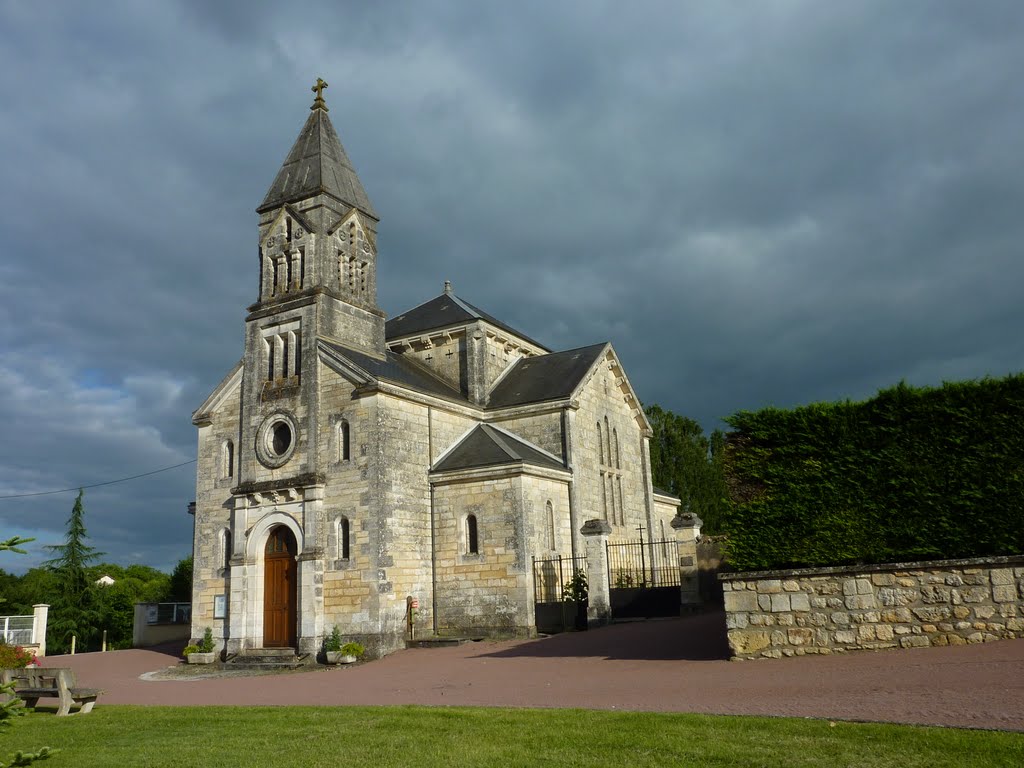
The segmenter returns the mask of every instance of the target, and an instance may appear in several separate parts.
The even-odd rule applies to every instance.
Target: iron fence
[[[609,576],[609,587],[613,589],[641,589],[680,586],[680,577],[677,540],[667,540],[647,542],[641,540],[607,544]]]
[[[533,570],[535,602],[540,603],[553,603],[576,599],[580,596],[572,593],[572,582],[577,575],[582,574],[585,578],[586,570],[586,556],[557,556],[543,559],[533,558]]]

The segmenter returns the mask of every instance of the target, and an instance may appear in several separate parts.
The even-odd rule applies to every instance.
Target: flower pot
[[[189,664],[211,664],[215,662],[217,653],[215,652],[204,653],[200,652],[194,652],[189,654],[187,658]]]
[[[357,661],[357,657],[339,652],[326,651],[325,654],[326,660],[328,664],[350,664]]]

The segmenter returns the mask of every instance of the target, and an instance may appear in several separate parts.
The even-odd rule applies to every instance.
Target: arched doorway
[[[296,588],[297,580],[296,543],[294,535],[287,527],[280,525],[270,530],[264,553],[264,634],[263,647],[296,647]]]

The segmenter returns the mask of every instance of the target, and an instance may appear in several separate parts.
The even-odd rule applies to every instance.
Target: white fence
[[[34,644],[34,615],[26,616],[0,616],[0,631],[3,643],[11,645],[21,645]]]
[[[30,648],[39,656],[45,656],[46,650],[46,636],[49,604],[37,604],[33,606],[34,613],[30,616],[6,616],[0,617],[0,638],[6,643]]]

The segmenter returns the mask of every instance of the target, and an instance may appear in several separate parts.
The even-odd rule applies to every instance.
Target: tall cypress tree
[[[719,533],[726,490],[722,462],[723,434],[717,430],[708,439],[699,423],[689,418],[661,408],[655,403],[644,408],[653,431],[650,446],[651,469],[653,484],[680,497],[683,503],[683,509],[694,512],[704,521],[704,533]]]
[[[57,599],[51,611],[48,632],[52,633],[52,644],[61,651],[70,649],[71,637],[76,635],[79,648],[85,649],[97,633],[98,612],[95,607],[93,587],[86,570],[88,564],[103,554],[86,543],[87,535],[84,523],[83,491],[80,489],[67,525],[67,531],[64,544],[47,546],[57,556],[43,564],[57,576]]]

